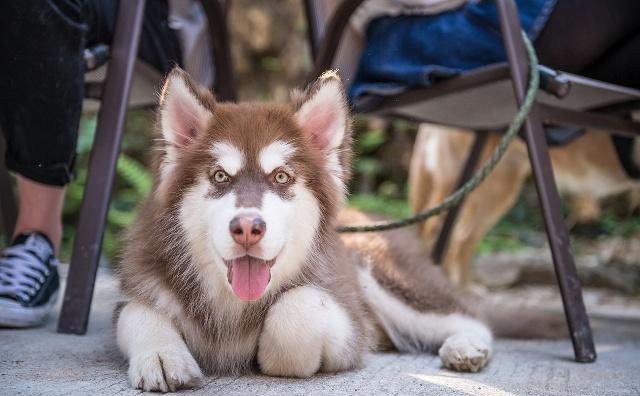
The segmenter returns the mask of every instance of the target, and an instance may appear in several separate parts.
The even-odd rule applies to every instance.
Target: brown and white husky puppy
[[[118,345],[129,361],[129,379],[135,388],[165,391],[195,385],[203,373],[239,373],[256,365],[266,375],[308,377],[319,371],[341,371],[362,366],[367,352],[390,347],[409,352],[437,349],[444,366],[454,370],[477,371],[487,363],[492,350],[492,331],[505,336],[557,336],[560,323],[538,314],[482,308],[455,291],[436,267],[432,266],[412,230],[340,237],[334,229],[338,222],[367,222],[369,218],[357,212],[340,212],[345,196],[345,185],[349,176],[351,150],[350,119],[343,87],[335,73],[326,73],[305,92],[294,92],[292,104],[244,103],[236,104],[216,103],[211,93],[195,85],[183,71],[176,69],[168,76],[160,99],[158,156],[153,193],[144,204],[128,234],[125,251],[118,272],[126,301],[116,316]]]

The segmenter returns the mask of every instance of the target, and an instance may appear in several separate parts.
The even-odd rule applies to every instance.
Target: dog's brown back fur
[[[371,265],[375,278],[380,284],[418,312],[447,314],[460,313],[479,318],[489,325],[497,336],[512,338],[559,338],[567,335],[566,326],[561,316],[536,309],[494,304],[468,291],[461,290],[452,284],[440,267],[434,265],[427,250],[418,238],[415,228],[411,227],[384,232],[343,234],[342,239],[349,250],[357,255],[358,262]],[[365,224],[386,219],[379,216],[369,215],[353,210],[343,210],[339,215],[339,222],[346,224]]]

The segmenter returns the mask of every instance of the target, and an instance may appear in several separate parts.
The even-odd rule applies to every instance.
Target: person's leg
[[[0,53],[4,54],[0,67],[0,122],[7,144],[6,159],[8,168],[17,174],[20,207],[13,244],[0,251],[0,325],[29,326],[41,323],[55,300],[58,283],[55,254],[60,242],[62,229],[61,218],[65,186],[72,178],[76,141],[83,97],[84,79],[83,51],[87,44],[110,43],[112,39],[118,0],[13,0],[0,2]],[[147,5],[140,47],[141,58],[165,73],[181,59],[176,33],[168,27],[168,4],[166,0],[150,0]]]
[[[595,79],[633,88],[640,89],[640,25],[638,25],[638,30],[632,35],[623,40],[608,51],[591,65],[584,70],[584,75]]]
[[[619,43],[637,31],[640,24],[640,1],[636,0],[558,0],[556,5],[547,23],[535,42],[535,46],[542,64],[570,73],[581,73]]]
[[[6,156],[7,167],[17,175],[19,198],[19,212],[12,245],[0,250],[0,326],[25,327],[42,324],[55,301],[59,285],[55,252],[59,245],[62,231],[61,216],[65,185],[72,179],[76,140],[83,96],[84,70],[83,55],[86,27],[82,14],[82,0],[49,0],[27,1],[13,0],[0,2],[0,51],[3,57],[0,68],[0,121],[7,145]]]
[[[19,206],[20,210],[14,234],[18,235],[29,231],[39,231],[46,235],[57,249],[61,238],[61,215],[65,184],[71,180],[78,126],[83,95],[84,67],[82,52],[85,46],[100,43],[109,44],[112,40],[118,0],[52,0],[28,2],[13,1],[2,4],[0,22],[5,32],[0,39],[0,49],[7,57],[0,69],[2,94],[0,100],[0,122],[7,141],[7,164],[18,176]],[[152,0],[147,4],[140,48],[140,57],[165,74],[173,65],[180,63],[180,50],[175,32],[168,25],[168,5],[166,0]]]
[[[14,238],[21,234],[27,234],[36,231],[41,232],[47,236],[53,245],[56,252],[58,251],[62,236],[62,226],[61,221],[65,190],[64,187],[52,186],[36,182],[17,174],[17,181],[18,193],[20,198],[19,203],[20,207],[14,232]]]
[[[559,0],[547,24],[535,44],[542,63],[548,66],[598,80],[631,88],[640,89],[640,15],[640,0],[614,0],[610,1],[592,0]],[[632,177],[640,170],[640,162],[633,156],[633,152],[640,144],[640,139],[611,135],[612,140],[625,171]]]
[[[81,108],[84,69],[82,55],[86,27],[82,22],[80,11],[73,6],[74,2],[61,1],[57,2],[36,1],[32,2],[10,1],[2,3],[0,22],[3,32],[0,39],[0,50],[4,56],[0,66],[0,90],[0,121],[7,144],[6,159],[8,168],[18,175],[19,209],[15,235],[36,231],[43,233],[57,249],[60,243],[62,202],[64,194],[63,186],[71,180],[75,151],[75,144]]]

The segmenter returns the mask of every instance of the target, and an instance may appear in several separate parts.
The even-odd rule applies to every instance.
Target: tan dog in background
[[[451,236],[448,248],[443,259],[443,266],[454,283],[464,285],[469,283],[471,262],[477,245],[488,232],[514,204],[527,178],[531,172],[526,147],[523,141],[517,139],[512,142],[503,158],[494,171],[477,190],[471,193],[464,203]],[[573,218],[580,222],[597,220],[600,215],[600,202],[603,198],[637,188],[639,182],[628,177],[621,165],[609,134],[588,130],[585,134],[564,145],[549,149],[557,185],[561,192],[568,195]],[[474,134],[466,130],[429,124],[421,124],[415,144],[410,169],[410,204],[413,211],[421,211],[441,203],[454,189],[474,138]],[[440,216],[421,224],[419,228],[422,239],[431,248],[439,232],[444,216]],[[500,135],[491,133],[482,153],[480,167],[498,145]],[[640,155],[637,143],[633,158],[639,163]]]

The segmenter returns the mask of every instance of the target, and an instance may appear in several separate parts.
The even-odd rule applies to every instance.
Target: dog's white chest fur
[[[218,336],[209,337],[205,337],[202,332],[194,322],[190,321],[185,321],[180,327],[184,336],[186,344],[193,353],[197,361],[210,372],[218,372],[235,373],[247,370],[250,366],[254,358],[258,342],[259,332],[260,328],[256,328],[248,332],[241,331],[237,326],[225,326],[225,328],[217,328]]]

